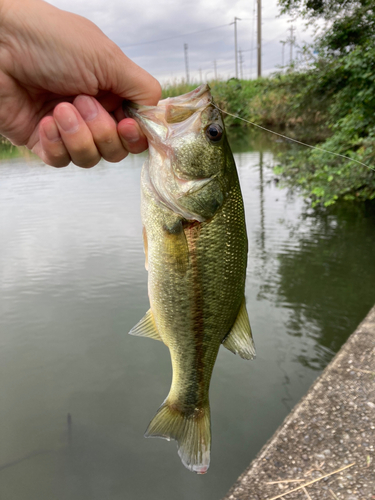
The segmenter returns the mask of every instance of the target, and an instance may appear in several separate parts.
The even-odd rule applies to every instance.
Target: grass
[[[25,148],[20,148],[12,144],[4,137],[0,136],[0,160],[15,158],[22,156],[24,156],[25,152]]]
[[[290,75],[279,75],[274,78],[262,78],[251,80],[242,80],[233,78],[227,81],[208,81],[215,102],[221,109],[276,131],[285,130],[291,137],[311,143],[315,143],[326,139],[329,132],[326,127],[322,126],[325,118],[317,113],[313,116],[310,110],[297,109],[294,102],[293,93],[290,88]],[[177,96],[188,92],[200,85],[196,83],[189,84],[184,80],[175,80],[164,84],[162,91],[162,98]],[[251,126],[244,122],[227,115],[225,119],[227,127],[248,128]]]

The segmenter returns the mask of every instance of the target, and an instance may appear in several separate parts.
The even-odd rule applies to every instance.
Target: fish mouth
[[[179,125],[184,128],[188,119],[191,127],[196,118],[206,108],[211,105],[212,99],[209,84],[202,84],[194,90],[180,96],[166,98],[162,100],[155,106],[150,106],[142,105],[128,101],[124,101],[122,106],[125,116],[136,120],[143,132],[150,141],[157,139],[165,141],[172,132],[178,133]]]
[[[123,106],[123,110],[126,116],[131,118],[133,114],[137,115],[140,113],[149,111],[166,104],[175,105],[181,105],[185,104],[192,105],[196,109],[200,108],[199,102],[203,96],[208,97],[210,102],[212,101],[211,93],[210,92],[210,88],[208,84],[203,84],[195,89],[185,94],[178,96],[174,97],[170,97],[160,100],[156,106],[152,106],[142,105],[128,100],[124,100],[122,106]]]

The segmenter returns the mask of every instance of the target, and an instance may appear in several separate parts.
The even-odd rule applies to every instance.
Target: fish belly
[[[211,220],[205,222],[185,221],[165,207],[161,206],[147,192],[142,195],[142,209],[148,273],[148,287],[151,310],[156,329],[161,339],[169,347],[173,369],[173,378],[169,395],[150,424],[146,437],[161,437],[177,440],[180,458],[186,467],[198,473],[205,473],[209,467],[211,438],[209,401],[208,397],[210,380],[219,348],[235,323],[244,295],[247,255],[247,241],[242,196],[237,182],[231,190],[223,205]]]
[[[247,253],[247,242],[242,199],[239,186],[235,186],[222,207],[210,221],[200,223],[183,221],[167,209],[162,209],[151,199],[145,201],[143,217],[146,231],[148,247],[149,294],[152,313],[159,333],[164,343],[169,347],[173,366],[173,380],[170,398],[178,405],[192,411],[208,399],[208,389],[212,371],[220,345],[230,330],[237,316],[244,294]]]

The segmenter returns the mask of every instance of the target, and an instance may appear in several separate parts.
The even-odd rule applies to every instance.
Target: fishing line
[[[229,112],[225,111],[218,107],[215,103],[212,102],[210,103],[220,111],[235,118],[243,121],[263,130],[271,133],[280,137],[304,146],[337,156],[357,163],[368,168],[373,171],[375,171],[375,168],[367,165],[358,160],[348,157],[348,156],[337,153],[315,146],[313,146],[295,139],[286,136],[277,132],[273,131],[255,123],[240,117]]]

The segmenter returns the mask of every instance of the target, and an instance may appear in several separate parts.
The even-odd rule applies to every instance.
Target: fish
[[[236,167],[227,138],[222,114],[213,101],[208,85],[203,84],[187,94],[159,101],[158,106],[148,106],[125,102],[124,113],[136,120],[148,140],[149,154],[143,166],[141,176],[141,209],[145,258],[145,266],[148,272],[148,290],[150,309],[129,333],[136,336],[147,337],[163,342],[169,349],[173,371],[171,388],[167,397],[146,430],[145,437],[157,437],[176,441],[180,458],[186,468],[199,474],[207,473],[210,462],[211,438],[209,387],[214,365],[221,345],[244,359],[254,359],[255,349],[245,301],[245,284],[248,248],[243,201]]]

